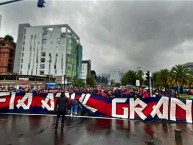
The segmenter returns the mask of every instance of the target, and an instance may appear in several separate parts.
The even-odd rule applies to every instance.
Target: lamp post
[[[50,74],[51,62],[51,53],[49,53],[49,62],[48,60],[49,64],[49,73],[48,71],[49,79],[49,90],[50,88]]]
[[[65,88],[65,81],[66,75],[64,75],[64,90]]]

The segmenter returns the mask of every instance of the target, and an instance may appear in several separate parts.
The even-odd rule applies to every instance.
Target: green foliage
[[[95,83],[93,76],[87,76],[86,80],[86,84],[90,86],[94,87]]]
[[[136,83],[136,80],[140,80],[140,75],[138,74],[139,73],[131,70],[129,70],[123,77],[121,80],[122,85],[129,85],[127,84],[134,85],[135,87]]]
[[[85,82],[84,82],[80,79],[79,79],[76,77],[74,77],[72,83],[73,86],[76,87],[85,87]]]
[[[163,69],[158,72],[153,73],[153,78],[154,86],[165,87],[166,89],[167,91],[171,85],[170,79],[171,77],[170,78],[171,74],[170,71],[167,69]]]
[[[115,83],[115,87],[120,87],[122,85],[119,83]]]
[[[153,73],[153,80],[154,86],[159,87],[165,87],[166,89],[167,90],[172,87],[180,86],[181,88],[181,92],[182,94],[182,90],[183,86],[188,85],[192,85],[193,80],[193,76],[192,71],[182,65],[175,65],[170,71],[166,69],[163,69],[158,72]]]
[[[178,86],[176,85],[181,86],[186,85],[190,85],[192,81],[192,72],[187,68],[181,65],[175,65],[171,70],[171,80],[173,85]]]
[[[153,87],[160,88],[164,87],[167,91],[168,90],[172,87],[180,86],[181,90],[181,94],[183,90],[182,88],[187,85],[189,86],[193,85],[193,72],[189,69],[185,67],[182,65],[175,65],[171,70],[165,69],[163,69],[157,72],[154,72],[152,75],[152,81]],[[142,77],[143,73],[142,71],[134,72],[136,71],[129,70],[124,76],[121,81],[122,85],[129,85],[127,84],[135,85],[135,82],[137,79],[140,80],[141,85],[143,85],[144,81]]]
[[[186,85],[191,85],[193,79],[192,72],[187,68],[181,65],[175,65],[171,70],[171,81],[172,85],[176,86],[180,86],[180,92],[183,93],[183,86]]]
[[[8,35],[7,34],[4,38],[5,41],[12,42],[14,41],[14,38],[12,36]]]

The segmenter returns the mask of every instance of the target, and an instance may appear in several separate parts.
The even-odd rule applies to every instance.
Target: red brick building
[[[14,61],[16,44],[13,42],[7,41],[2,38],[0,38],[0,73],[14,72],[13,71]]]

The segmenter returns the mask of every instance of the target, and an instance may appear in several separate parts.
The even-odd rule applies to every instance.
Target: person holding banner
[[[64,120],[66,112],[66,111],[68,104],[68,99],[65,95],[64,93],[61,93],[60,99],[59,97],[58,100],[56,102],[56,116],[57,114],[56,119],[55,130],[57,130],[60,117],[61,116],[62,116],[61,125],[61,129],[63,129],[64,125]]]

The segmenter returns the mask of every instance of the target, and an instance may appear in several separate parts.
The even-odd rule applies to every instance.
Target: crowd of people
[[[66,86],[64,90],[64,88],[57,88],[43,89],[31,88],[27,86],[27,87],[15,89],[14,88],[10,88],[10,90],[4,90],[7,91],[13,91],[19,93],[36,93],[34,94],[43,93],[61,93],[61,97],[58,98],[56,102],[56,118],[55,129],[57,130],[60,118],[61,117],[62,117],[61,122],[61,128],[65,127],[64,126],[64,119],[66,114],[73,115],[77,115],[80,106],[78,101],[75,99],[75,95],[72,98],[72,94],[81,94],[82,93],[87,94],[96,95],[100,96],[104,98],[141,98],[156,97],[160,97],[164,96],[169,97],[173,97],[177,98],[179,97],[179,93],[173,90],[166,91],[164,90],[154,90],[152,91],[152,95],[150,95],[148,90],[145,88],[133,88],[121,87],[123,88],[117,87],[104,87],[100,86],[94,87],[78,87]],[[65,95],[67,92],[71,94],[69,98],[68,99]]]
[[[131,98],[139,98],[156,97],[160,97],[165,96],[170,97],[174,97],[178,98],[179,96],[179,92],[172,90],[167,91],[163,90],[159,90],[157,89],[153,90],[151,96],[146,88],[140,88],[142,87],[137,88],[133,88],[121,87],[123,88],[115,87],[101,87],[103,86],[97,87],[76,87],[68,86],[64,88],[51,88],[47,89],[35,88],[31,88],[27,86],[28,87],[21,87],[17,89],[15,88],[6,88],[0,89],[0,91],[11,91],[19,93],[27,92],[26,93],[30,92],[35,93],[51,93],[49,92],[56,93],[64,92],[75,93],[79,93],[100,95],[100,96],[108,98],[122,97]]]

